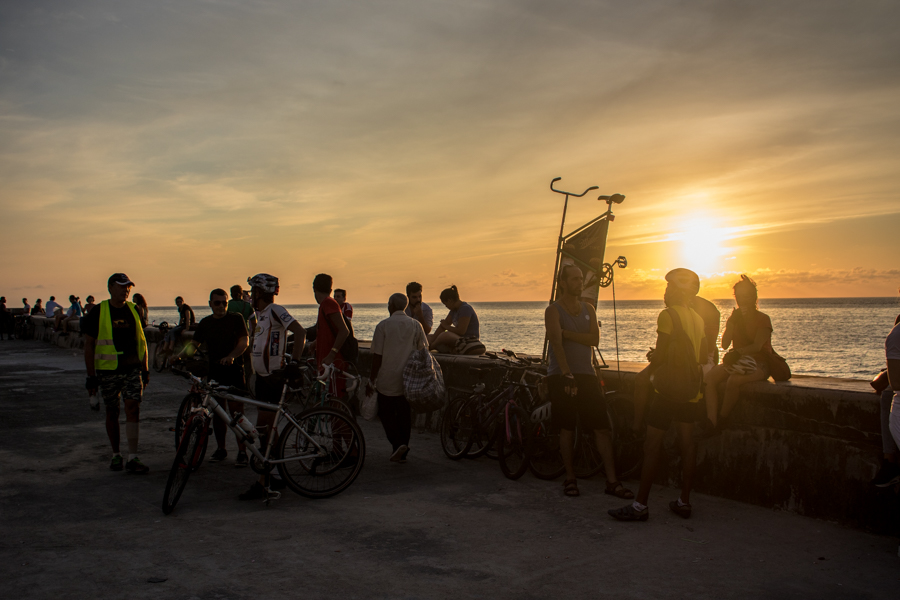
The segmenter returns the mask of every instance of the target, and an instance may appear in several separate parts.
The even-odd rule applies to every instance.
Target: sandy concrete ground
[[[677,492],[663,487],[652,492],[650,521],[643,523],[616,523],[605,512],[624,503],[603,493],[603,480],[582,481],[580,498],[564,498],[559,482],[546,483],[527,475],[517,482],[507,481],[492,460],[450,462],[443,456],[436,435],[414,432],[409,463],[402,465],[388,462],[390,450],[379,424],[363,423],[369,450],[362,474],[348,490],[333,499],[310,501],[288,492],[271,507],[235,499],[254,480],[250,470],[233,468],[233,454],[222,464],[205,464],[192,478],[173,516],[164,517],[159,504],[174,450],[172,419],[187,382],[172,375],[155,375],[144,401],[141,456],[152,472],[142,477],[108,471],[110,455],[101,413],[89,412],[81,356],[41,342],[0,342],[0,518],[0,570],[4,598],[445,598],[550,598],[567,597],[684,598],[900,598],[900,563],[897,539],[876,536],[811,519],[701,495],[694,496],[695,516],[687,522],[667,512],[666,504]]]

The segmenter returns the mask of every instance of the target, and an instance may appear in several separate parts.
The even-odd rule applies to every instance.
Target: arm
[[[424,315],[421,302],[411,310],[413,318],[414,318],[419,322],[423,329],[426,334],[430,333],[433,327],[427,323]]]
[[[725,330],[723,333],[721,341],[721,347],[723,350],[727,350],[733,341],[732,322],[730,317],[726,323]]]
[[[366,388],[366,395],[370,397],[374,390],[373,383],[377,380],[377,376],[381,367],[383,358],[382,354],[373,353],[369,379]]]
[[[740,348],[735,348],[736,351],[742,355],[753,354],[761,351],[766,344],[770,342],[772,331],[767,329],[757,329],[755,340],[751,345]]]
[[[291,355],[294,361],[300,361],[305,345],[306,331],[297,320],[291,322],[287,329],[294,334],[294,341]],[[244,339],[246,342],[244,350],[249,346],[249,337]]]
[[[887,371],[890,384],[892,389],[896,390],[900,389],[900,359],[887,359]]]
[[[222,359],[221,358],[220,364],[227,365],[233,364],[234,360],[243,354],[249,346],[249,336],[242,336],[239,340],[234,349],[231,353]]]
[[[552,305],[545,310],[545,325],[547,337],[553,350],[561,371],[564,376],[572,376],[562,344],[563,339],[562,332],[559,321],[559,315],[556,309],[555,310]]]
[[[667,345],[668,345],[670,338],[670,334],[660,333],[658,331],[658,335],[654,351],[650,354],[649,358],[652,365],[659,366],[665,361]]]
[[[449,318],[441,322],[441,325],[445,330],[460,336],[463,336],[467,330],[468,325],[471,319],[470,317],[459,317],[456,326],[454,326],[449,322]]]
[[[718,335],[718,329],[710,327],[709,329],[705,330],[705,336],[706,348],[701,355],[701,357],[706,357],[711,351],[714,355],[713,359],[715,363],[718,363],[718,349],[715,343],[715,341]]]
[[[600,331],[594,308],[589,304],[587,304],[590,320],[590,331],[587,333],[579,333],[565,330],[561,330],[562,335],[562,339],[572,341],[579,344],[591,347],[598,346],[600,339]],[[557,323],[558,321],[558,313],[557,315]]]

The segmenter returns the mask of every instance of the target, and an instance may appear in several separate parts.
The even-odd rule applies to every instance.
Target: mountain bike
[[[268,476],[275,467],[288,487],[298,494],[311,498],[325,498],[338,494],[351,485],[363,467],[365,455],[365,440],[361,430],[354,420],[343,412],[327,408],[315,407],[293,415],[286,405],[287,384],[283,388],[279,404],[273,404],[235,395],[231,389],[204,382],[186,371],[181,374],[189,378],[201,399],[198,405],[192,407],[166,483],[162,505],[164,514],[170,514],[181,497],[191,473],[195,472],[202,462],[213,414],[223,419],[252,456],[250,466],[257,473]],[[232,418],[220,404],[220,400],[240,402],[275,412],[274,434],[262,438],[246,417],[239,413]],[[279,498],[281,494],[268,488],[266,502]],[[260,439],[267,439],[264,449],[260,447]]]

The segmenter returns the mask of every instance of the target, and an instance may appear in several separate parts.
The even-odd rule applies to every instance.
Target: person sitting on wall
[[[38,298],[35,302],[35,304],[30,313],[33,316],[41,316],[45,315],[45,310],[42,304],[42,299]]]
[[[880,418],[883,456],[879,470],[870,483],[876,487],[885,488],[890,487],[900,482],[900,470],[898,445],[893,436],[890,429],[890,421],[892,409],[892,404],[895,393],[890,383],[890,374],[885,371],[884,375],[888,378],[887,385],[880,393]],[[894,330],[900,323],[900,314],[894,321]]]
[[[336,288],[333,293],[333,297],[340,307],[345,320],[350,320],[353,316],[353,308],[351,304],[346,301],[347,293],[344,289]]]
[[[428,336],[430,350],[445,353],[454,353],[459,340],[463,339],[467,342],[480,340],[479,320],[475,311],[468,303],[461,301],[457,287],[453,284],[451,287],[443,290],[440,295],[440,300],[449,311],[448,316],[440,322],[433,334]]]
[[[45,310],[45,316],[49,318],[56,318],[56,313],[63,310],[63,308],[60,304],[55,301],[55,296],[50,296],[50,297],[44,308]]]
[[[162,349],[167,352],[172,352],[177,340],[180,339],[181,333],[185,330],[193,330],[196,326],[195,316],[191,307],[185,302],[181,296],[175,298],[175,303],[179,313],[179,322],[176,327],[169,330],[166,335],[162,344]]]
[[[769,357],[773,351],[771,341],[773,328],[770,317],[758,310],[758,295],[756,283],[746,275],[741,275],[741,279],[733,287],[737,307],[727,321],[721,342],[722,349],[732,348],[723,358],[723,362],[707,373],[705,379],[705,395],[707,406],[707,420],[704,426],[704,436],[715,434],[723,429],[731,412],[738,401],[740,387],[746,383],[765,380],[769,377]],[[725,395],[720,412],[718,405],[718,385],[725,381]]]
[[[57,329],[61,329],[61,333],[64,334],[68,333],[68,324],[72,322],[80,320],[84,313],[81,305],[80,298],[73,295],[69,295],[70,306],[65,313],[64,315],[62,311],[57,311],[55,319],[55,326]]]

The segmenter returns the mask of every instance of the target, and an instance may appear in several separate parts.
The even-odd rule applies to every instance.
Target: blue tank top
[[[592,348],[569,340],[563,339],[562,343],[568,365],[573,374],[595,374],[592,362]],[[558,302],[553,305],[558,310],[561,330],[579,333],[590,333],[590,313],[582,301],[579,316],[572,316]],[[548,354],[548,375],[562,374],[562,372],[551,344]]]

